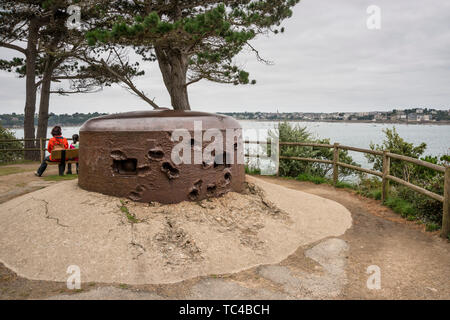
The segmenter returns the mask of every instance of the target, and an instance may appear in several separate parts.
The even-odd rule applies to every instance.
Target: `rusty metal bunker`
[[[231,117],[205,113],[186,111],[163,111],[134,112],[105,116],[87,121],[80,130],[80,159],[79,186],[83,189],[108,195],[126,198],[139,202],[157,202],[165,204],[178,203],[184,201],[199,201],[207,198],[220,196],[230,191],[242,192],[245,184],[245,170],[243,162],[238,164],[238,151],[243,152],[242,130],[240,124]],[[202,136],[207,129],[218,129],[226,138],[226,129],[232,129],[240,133],[234,138],[234,161],[227,161],[226,144],[224,137],[223,154],[215,155],[214,163],[190,164],[182,163],[176,166],[172,158],[172,151],[177,142],[171,141],[174,130],[186,129],[191,135],[191,153],[199,145],[194,139],[195,122],[202,122]],[[202,150],[212,142],[201,140]],[[224,161],[216,161],[220,157]]]

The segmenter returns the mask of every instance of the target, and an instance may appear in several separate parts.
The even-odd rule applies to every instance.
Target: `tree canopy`
[[[242,84],[255,84],[256,80],[250,80],[249,73],[234,63],[234,58],[246,47],[253,51],[260,61],[265,61],[250,42],[260,34],[285,32],[281,24],[283,20],[292,16],[292,9],[300,0],[236,0],[222,1],[200,0],[178,0],[168,1],[162,0],[130,1],[119,0],[111,1],[108,9],[103,14],[112,21],[110,28],[96,28],[87,33],[87,38],[90,45],[101,43],[113,43],[131,46],[146,60],[158,61],[164,81],[172,100],[172,108],[180,110],[190,110],[187,87],[203,79],[221,83]]]

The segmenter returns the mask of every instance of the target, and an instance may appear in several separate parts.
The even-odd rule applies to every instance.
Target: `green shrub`
[[[303,181],[312,182],[316,184],[324,184],[329,182],[329,180],[323,177],[311,175],[312,174],[303,173],[305,174],[300,174],[296,179],[299,181]]]
[[[4,164],[11,163],[23,160],[24,155],[23,151],[0,151],[0,164]],[[15,142],[0,142],[0,150],[11,149],[23,149],[23,142],[13,141]],[[14,133],[9,130],[4,128],[0,124],[0,140],[9,140],[16,139]]]
[[[350,189],[354,190],[357,189],[357,185],[356,185],[352,183],[342,181],[338,181],[336,185],[336,188],[345,189]]]
[[[392,130],[390,129],[383,130],[386,139],[380,144],[371,143],[370,148],[377,151],[384,151],[386,150],[392,153],[398,154],[418,159],[422,156],[426,149],[427,146],[424,142],[417,147],[401,138],[394,127]],[[401,178],[407,181],[413,176],[415,165],[404,161],[391,159],[391,175]],[[367,154],[364,156],[368,159],[369,163],[373,163],[373,169],[377,171],[383,171],[383,160],[381,156]]]
[[[250,166],[245,166],[245,170],[246,174],[253,175],[259,175],[261,174],[261,170],[259,168],[255,168]]]
[[[428,223],[426,226],[426,231],[429,232],[434,232],[439,230],[440,229],[440,225],[439,225],[435,223]]]
[[[281,176],[298,177],[299,175],[306,174],[317,177],[329,177],[334,167],[330,164],[324,164],[293,160],[287,160],[281,159],[279,171]],[[297,126],[285,122],[279,124],[279,139],[283,142],[300,142],[322,144],[330,144],[330,139],[316,139],[305,127]],[[325,160],[333,160],[333,149],[328,148],[310,147],[286,146],[280,146],[280,155],[287,157],[297,157],[318,159]],[[341,162],[358,166],[349,155],[347,150],[340,150],[340,160]],[[355,173],[349,169],[341,168],[338,175],[342,178]]]
[[[370,177],[372,178],[365,178],[361,179],[357,187],[357,189],[358,193],[364,196],[372,198],[376,198],[376,193],[380,193],[380,196],[381,194],[381,182],[379,178],[375,177]],[[381,196],[380,197],[381,200]]]
[[[402,217],[407,218],[410,216],[416,216],[417,211],[411,203],[401,198],[392,196],[386,200],[385,204],[389,207],[395,212],[401,215]]]
[[[425,222],[430,222],[438,225],[442,225],[442,218],[443,206],[441,202],[432,199],[424,195],[418,193],[404,186],[391,183],[395,189],[395,193],[394,198],[397,197],[405,202],[401,205],[402,209],[397,208],[403,216],[409,217],[412,211],[414,211],[414,215]],[[424,188],[429,191],[442,195],[444,191],[444,174],[428,168],[403,161],[391,159],[391,170],[390,174],[416,185]],[[450,158],[448,154],[441,157],[433,156],[423,156],[426,149],[426,144],[424,143],[416,146],[400,137],[395,128],[384,130],[385,136],[385,140],[380,144],[371,144],[371,149],[380,151],[387,150],[391,152],[439,165],[448,165]],[[369,163],[373,163],[373,170],[382,171],[383,164],[382,157],[371,155],[366,155]],[[404,205],[408,202],[408,206]]]

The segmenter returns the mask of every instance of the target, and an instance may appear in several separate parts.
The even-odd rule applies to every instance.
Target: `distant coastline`
[[[239,121],[262,122],[300,122],[323,123],[343,123],[350,124],[354,123],[373,124],[408,125],[450,125],[450,110],[439,110],[424,108],[417,108],[413,109],[384,111],[360,112],[345,112],[323,113],[299,112],[282,113],[278,112],[219,112],[216,114],[230,116]],[[48,127],[58,125],[68,127],[79,127],[90,119],[105,115],[107,114],[95,112],[93,113],[56,114],[50,113],[48,121]],[[18,129],[23,128],[24,118],[23,114],[11,113],[13,114],[0,114],[0,126],[11,129]],[[34,118],[36,127],[38,123],[38,114]]]
[[[441,126],[450,125],[450,121],[411,122],[404,122],[396,121],[398,122],[388,121],[376,121],[350,120],[304,120],[300,119],[296,120],[275,119],[267,120],[245,119],[237,119],[236,120],[244,122],[259,122],[263,123],[274,122],[284,122],[303,123],[334,123],[357,124],[370,124],[374,125],[378,124],[411,125],[428,125]],[[61,125],[67,127],[78,127],[83,126],[84,122],[80,123],[67,123]],[[23,125],[21,126],[7,126],[3,125],[4,128],[11,129],[24,129]]]
[[[239,121],[254,122],[300,122],[313,123],[336,123],[359,124],[363,123],[368,124],[389,124],[412,125],[450,125],[450,121],[440,121],[418,122],[407,122],[395,121],[397,122],[391,121],[380,121],[356,120],[319,120],[287,119],[260,120],[252,119],[243,119],[235,118]]]

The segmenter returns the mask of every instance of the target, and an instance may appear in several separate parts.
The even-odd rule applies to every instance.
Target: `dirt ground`
[[[41,189],[53,184],[54,182],[45,181],[41,178],[34,176],[34,172],[36,172],[40,164],[36,162],[37,163],[18,164],[16,165],[0,166],[0,204],[22,195]],[[49,166],[44,174],[45,175],[54,175],[58,174],[58,166]],[[8,171],[19,172],[15,174],[6,174]],[[2,176],[2,172],[6,173]]]
[[[305,182],[266,177],[265,181],[312,194],[337,202],[347,208],[352,214],[353,226],[342,236],[329,238],[298,248],[296,252],[280,263],[271,265],[264,265],[233,274],[206,276],[179,282],[174,284],[130,286],[123,284],[82,283],[82,290],[72,291],[67,289],[66,283],[28,280],[20,277],[4,266],[0,264],[0,299],[450,299],[450,243],[434,234],[425,232],[423,227],[411,222],[407,222],[377,201],[361,197],[348,190],[335,189],[327,185],[316,185]],[[0,177],[0,186],[1,194],[20,189],[17,185],[34,186],[35,179],[30,172]],[[381,290],[371,290],[367,288],[368,266],[379,266],[381,273]],[[15,198],[10,192],[9,198]]]

